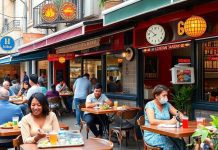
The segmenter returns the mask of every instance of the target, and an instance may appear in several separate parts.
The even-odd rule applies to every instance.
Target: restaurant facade
[[[125,16],[124,13],[131,8],[136,7],[143,4],[143,1],[138,1],[133,4],[121,7],[107,12],[103,12],[105,20],[103,21],[105,26],[122,21],[127,22],[131,20],[137,21],[136,25],[133,32],[133,46],[139,54],[140,66],[141,66],[140,71],[143,75],[142,77],[138,76],[139,80],[142,81],[142,85],[139,84],[142,89],[139,89],[139,97],[137,97],[146,101],[153,98],[151,92],[153,87],[158,84],[163,84],[171,88],[175,84],[189,84],[193,86],[194,90],[193,96],[191,99],[191,106],[194,113],[192,117],[202,115],[200,116],[208,117],[212,114],[217,114],[218,107],[217,98],[217,83],[218,79],[217,72],[217,34],[218,36],[217,27],[217,7],[218,1],[210,1],[203,3],[192,1],[184,1],[180,3],[174,3],[174,5],[166,5],[160,9],[150,8],[157,10],[146,13],[140,13],[133,10],[130,14]],[[121,17],[111,18],[119,13]],[[182,75],[174,74],[182,71]],[[149,3],[144,1],[147,5]],[[143,103],[138,102],[142,105]]]

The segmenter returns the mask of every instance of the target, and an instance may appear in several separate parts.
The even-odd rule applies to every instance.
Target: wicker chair
[[[15,149],[16,150],[20,150],[20,145],[23,144],[22,136],[20,135],[16,137],[16,138],[12,140],[13,146]]]
[[[144,115],[142,117],[141,115],[137,121],[137,125],[140,126],[141,131],[142,135],[144,134],[144,130],[142,129],[141,128],[142,124],[143,126],[145,122]],[[144,140],[144,150],[161,150],[161,148],[155,147],[148,145]]]
[[[61,101],[60,97],[50,97],[52,98],[48,98],[48,101],[50,110],[54,112],[55,113],[57,113],[55,114],[61,117],[62,116],[61,109]],[[62,121],[62,118],[61,119]]]

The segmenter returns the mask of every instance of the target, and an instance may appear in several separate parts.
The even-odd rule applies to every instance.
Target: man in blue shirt
[[[83,115],[83,112],[80,111],[79,106],[80,104],[84,104],[86,100],[87,95],[91,92],[91,82],[89,80],[89,74],[87,73],[83,75],[83,77],[78,78],[75,82],[73,86],[74,96],[74,102],[76,110],[76,125],[80,125],[80,119]]]
[[[9,100],[9,94],[8,90],[7,90],[4,88],[0,88],[0,109],[2,113],[1,114],[0,121],[0,125],[1,125],[10,121],[12,121],[12,117],[16,116],[20,117],[19,118],[20,121],[23,116],[22,112],[19,106],[16,105],[11,103],[7,100]],[[3,148],[8,148],[12,147],[12,139],[16,137],[0,137],[0,147]]]

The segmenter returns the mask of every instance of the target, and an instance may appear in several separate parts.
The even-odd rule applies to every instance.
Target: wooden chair
[[[60,97],[50,97],[52,98],[48,98],[49,107],[51,111],[52,111],[57,115],[61,117],[62,116],[61,109],[61,101]],[[61,119],[62,121],[62,118]]]
[[[136,118],[138,114],[139,110],[137,109],[128,109],[126,110],[118,111],[116,114],[118,121],[115,121],[115,124],[111,124],[109,132],[109,140],[111,140],[111,137],[113,133],[115,133],[118,139],[120,146],[121,150],[122,148],[122,141],[123,137],[122,132],[124,131],[126,134],[126,145],[128,145],[129,134],[131,130],[132,132],[133,130],[133,135],[136,142],[137,142],[137,145],[139,148],[138,141],[136,134],[135,127]],[[132,123],[133,122],[135,123]]]
[[[88,140],[88,136],[90,129],[87,125],[87,123],[82,119],[81,118],[80,129],[80,133],[82,130],[84,125],[85,127],[86,125],[86,136]],[[81,109],[86,107],[85,104],[84,102],[84,104],[81,104],[79,105],[80,111]]]
[[[139,117],[137,121],[137,125],[140,126],[142,136],[144,134],[144,130],[142,129],[141,128],[142,125],[144,125],[145,121],[144,115],[143,115]],[[161,150],[161,148],[155,147],[148,145],[144,140],[144,150]]]
[[[20,150],[20,145],[23,144],[22,136],[20,135],[16,137],[16,138],[12,140],[13,146],[15,149],[16,150]]]

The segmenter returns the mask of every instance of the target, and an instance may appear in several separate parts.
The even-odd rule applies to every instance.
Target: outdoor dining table
[[[113,115],[117,113],[119,111],[125,111],[129,109],[137,109],[141,110],[140,109],[139,107],[127,106],[123,109],[119,109],[112,107],[106,110],[102,109],[88,108],[81,108],[82,111],[91,113],[96,115],[107,114],[113,114]],[[107,139],[108,137],[107,125],[101,118],[100,116],[99,118],[102,123],[103,127],[103,131],[104,137],[105,135]],[[117,107],[120,108],[122,107]]]
[[[82,146],[78,146],[72,147],[74,146],[68,147],[52,148],[43,148],[43,150],[103,150],[101,149],[108,150],[112,150],[113,148],[113,143],[108,140],[96,138],[90,138],[86,140],[84,140],[84,143],[86,143]],[[23,144],[20,146],[21,150],[39,150],[39,149],[36,144]]]
[[[188,128],[182,128],[184,127],[177,128],[173,128],[159,127],[156,125],[143,125],[142,124],[141,129],[145,130],[159,134],[175,138],[178,138],[189,137],[194,133],[197,128],[197,124],[196,121],[189,121],[188,124]]]
[[[19,128],[17,129],[9,128],[11,129],[6,129],[0,128],[0,137],[9,136],[17,136],[21,134],[21,132]],[[69,130],[69,126],[67,124],[60,122],[59,124],[61,129]]]

